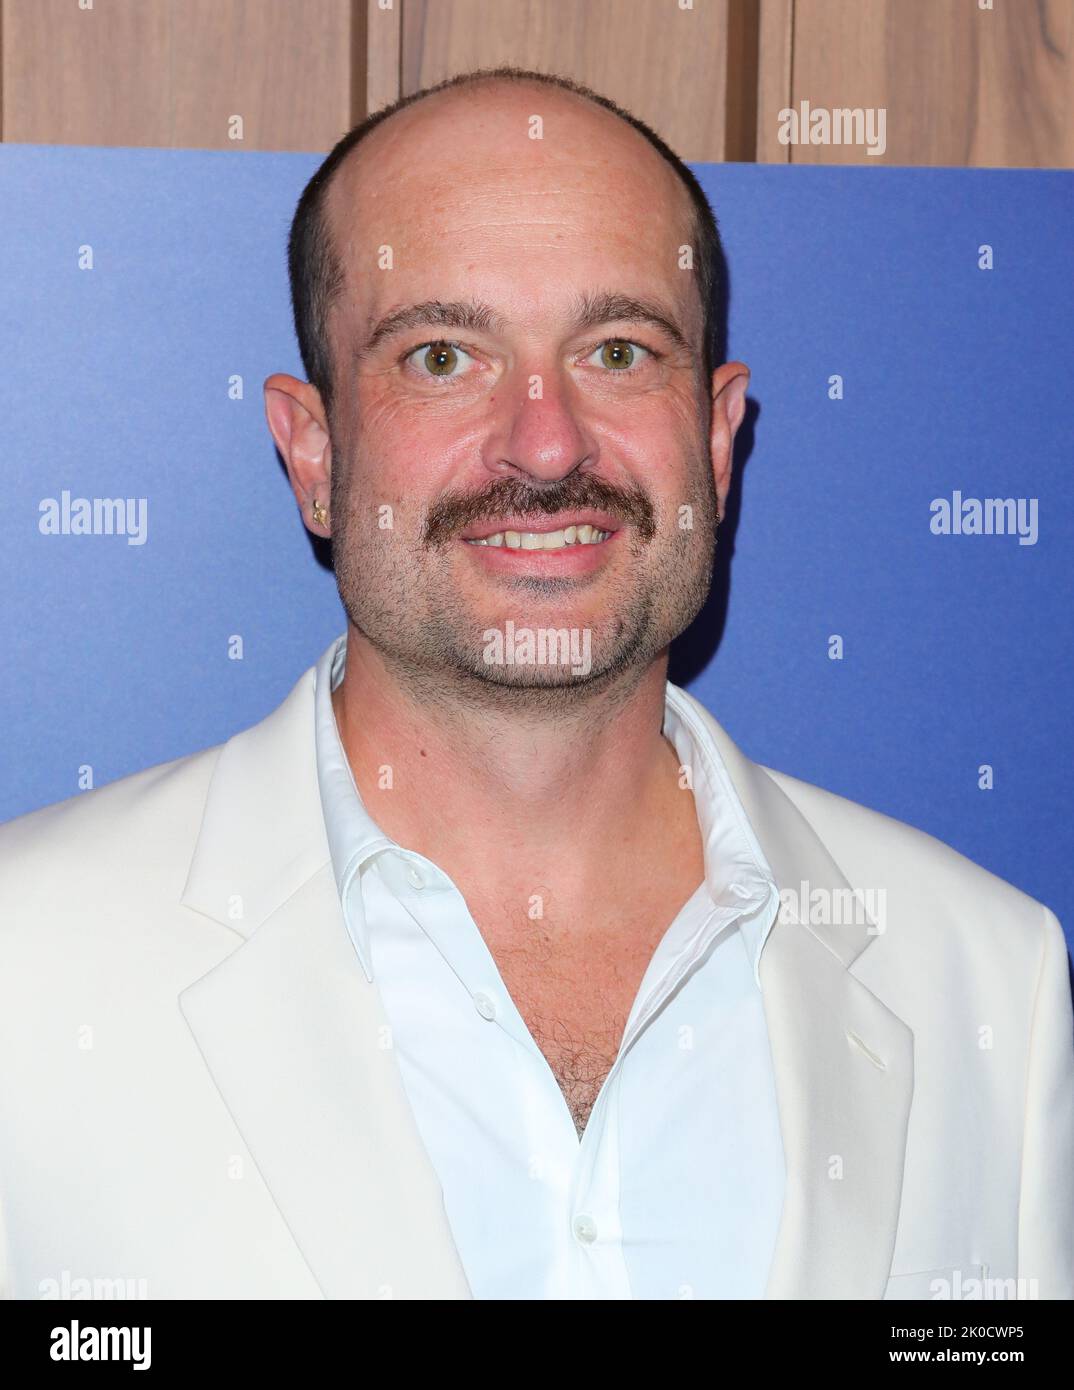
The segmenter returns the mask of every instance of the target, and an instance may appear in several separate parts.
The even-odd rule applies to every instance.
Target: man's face
[[[702,318],[695,271],[680,269],[680,247],[694,243],[687,196],[660,156],[622,122],[580,100],[529,86],[432,97],[386,122],[359,147],[332,186],[328,217],[346,270],[346,289],[331,313],[335,390],[332,435],[331,518],[337,583],[350,621],[393,664],[416,675],[526,687],[573,686],[648,665],[691,620],[705,599],[711,575],[717,496],[708,446],[709,384],[701,373]],[[571,656],[555,643],[526,652],[516,638],[522,629],[572,633]],[[431,304],[462,306],[470,313],[423,309],[392,322],[392,316]],[[543,116],[543,139],[530,138],[532,115]]]

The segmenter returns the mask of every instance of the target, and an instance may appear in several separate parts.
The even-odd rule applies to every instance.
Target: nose
[[[571,384],[555,373],[531,373],[509,386],[505,382],[493,409],[499,412],[485,441],[484,458],[489,471],[498,476],[524,477],[535,481],[554,482],[565,478],[583,465],[597,460],[597,444],[580,417],[577,401],[572,398]]]

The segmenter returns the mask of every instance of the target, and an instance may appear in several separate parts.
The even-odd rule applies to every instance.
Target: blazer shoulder
[[[0,901],[11,896],[23,901],[29,884],[68,883],[82,873],[94,879],[138,865],[161,864],[184,853],[188,861],[197,834],[213,769],[225,744],[221,743],[135,772],[28,813],[0,825]]]
[[[951,921],[985,917],[1021,927],[1037,947],[1049,907],[937,837],[900,820],[831,791],[762,765],[762,771],[774,781],[822,840],[850,883],[884,885],[896,891],[904,902],[917,901],[931,916],[940,915]]]

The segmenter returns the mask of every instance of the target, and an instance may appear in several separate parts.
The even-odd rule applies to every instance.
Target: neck
[[[441,866],[459,885],[490,894],[510,881],[554,881],[557,893],[581,899],[589,892],[609,893],[609,880],[618,873],[626,888],[666,835],[688,842],[690,863],[700,869],[700,840],[692,798],[679,787],[677,754],[663,734],[667,650],[646,667],[628,671],[609,683],[574,689],[561,701],[556,693],[496,689],[477,701],[473,689],[439,686],[435,693],[390,669],[380,652],[349,625],[345,677],[332,697],[341,740],[364,805],[381,829],[393,839]],[[384,767],[391,768],[390,788],[384,786]]]

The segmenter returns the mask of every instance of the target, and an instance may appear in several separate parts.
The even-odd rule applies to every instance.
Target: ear
[[[331,469],[331,446],[326,418],[319,392],[310,384],[285,374],[273,374],[264,383],[265,408],[268,425],[285,465],[305,525],[314,535],[325,537],[330,535],[329,509]]]
[[[735,436],[744,417],[746,406],[746,394],[750,379],[749,369],[742,362],[734,361],[723,364],[713,372],[711,388],[712,407],[710,431],[710,452],[721,518],[725,513],[727,497],[730,489],[733,460],[733,445]]]

